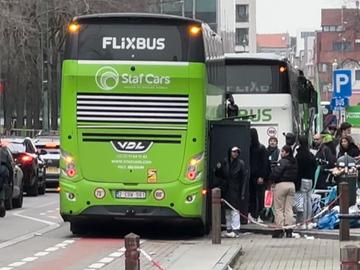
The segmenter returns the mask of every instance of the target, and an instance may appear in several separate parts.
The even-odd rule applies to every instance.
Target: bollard
[[[221,244],[221,190],[218,188],[213,188],[212,191],[212,244]]]
[[[140,246],[140,237],[133,233],[131,233],[125,236],[125,270],[140,270],[140,258],[139,260],[140,254],[139,250]]]
[[[339,187],[340,187],[339,194],[341,194],[340,199],[340,214],[348,214],[349,212],[349,187],[348,183],[344,182],[340,182]],[[346,241],[350,240],[349,225],[349,220],[347,219],[340,219],[339,238],[340,241]]]
[[[359,270],[359,262],[358,264],[359,258],[359,250],[357,246],[353,245],[347,245],[343,247],[341,247],[340,252],[340,256],[341,270]]]

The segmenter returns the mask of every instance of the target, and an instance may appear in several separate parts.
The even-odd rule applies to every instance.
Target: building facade
[[[291,54],[292,50],[292,42],[289,33],[275,33],[273,34],[257,34],[256,40],[257,42],[257,52],[262,53],[274,53],[282,57],[290,59]]]
[[[305,76],[314,82],[315,78],[315,62],[314,64],[315,55],[314,51],[315,47],[315,42],[316,32],[314,31],[301,30],[297,32],[296,43],[296,54],[295,52],[296,65],[303,71]]]
[[[360,13],[358,8],[346,8],[344,7],[339,9],[323,9],[321,15],[321,24],[322,30],[316,33],[316,51],[315,60],[317,71],[319,75],[319,81],[322,100],[330,100],[332,96],[332,73],[334,69],[350,69],[352,72],[352,84],[353,94],[350,100],[350,105],[358,104],[360,101]]]
[[[226,52],[234,52],[235,48],[235,12],[234,8],[235,4],[235,0],[158,0],[159,12],[162,13],[195,18],[203,21],[209,25],[213,30],[222,36],[224,43],[224,48]]]
[[[235,51],[240,52],[255,53],[256,51],[256,0],[235,0]]]

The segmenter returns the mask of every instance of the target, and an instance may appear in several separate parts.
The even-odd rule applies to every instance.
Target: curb
[[[219,260],[216,264],[212,269],[213,270],[228,270],[230,265],[230,267],[234,265],[239,258],[243,253],[242,247],[230,247],[226,252]]]
[[[302,236],[306,235],[309,236],[313,236],[316,238],[322,239],[337,240],[339,239],[339,235],[338,232],[335,233],[331,231],[312,230],[308,230],[294,229],[294,233],[298,233]],[[257,234],[269,235],[273,234],[271,229],[243,228],[239,230],[242,232],[249,232]],[[359,234],[353,235],[351,235],[351,228],[350,231],[350,240],[360,241],[360,236]]]

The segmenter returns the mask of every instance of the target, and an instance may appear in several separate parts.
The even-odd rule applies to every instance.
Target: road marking
[[[28,257],[21,260],[25,262],[30,262],[34,261],[38,259],[38,257]]]
[[[124,255],[125,251],[125,247],[123,247],[114,252],[110,253],[110,254],[103,258],[97,261],[96,263],[92,264],[83,270],[85,270],[100,269],[114,261],[114,260],[119,258]],[[140,246],[144,241],[145,243],[145,240],[141,240],[140,242]]]
[[[19,217],[27,219],[34,221],[35,221],[46,224],[47,225],[57,225],[55,224],[59,225],[56,223],[45,220],[36,218],[30,216],[22,215],[19,213],[15,213],[12,215]]]
[[[23,265],[27,263],[22,261],[21,262],[17,262],[7,265],[10,267],[18,267]]]
[[[62,242],[57,244],[52,247],[48,248],[44,251],[40,252],[38,252],[31,257],[27,257],[22,259],[21,261],[9,264],[8,267],[6,267],[0,268],[0,270],[10,270],[14,269],[11,267],[18,267],[23,265],[29,262],[32,262],[38,259],[41,257],[48,255],[52,252],[59,250],[59,247],[65,248],[69,245],[75,242],[75,240],[66,240]]]
[[[55,224],[50,226],[49,226],[39,230],[38,231],[23,235],[11,240],[1,243],[0,244],[0,249],[13,245],[17,244],[18,243],[32,238],[38,235],[41,235],[48,232],[56,229],[60,227],[60,224]]]
[[[96,263],[94,264],[93,264],[89,266],[88,267],[88,268],[93,269],[99,269],[103,267],[104,265],[105,267],[105,263]]]
[[[115,259],[110,257],[106,257],[104,258],[100,260],[99,259],[99,263],[105,263],[106,264],[111,262]]]
[[[39,257],[45,256],[49,254],[49,252],[39,252],[33,255]]]

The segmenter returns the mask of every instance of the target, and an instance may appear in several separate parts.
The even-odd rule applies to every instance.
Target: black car
[[[4,144],[0,142],[1,159],[4,159],[12,169],[12,175],[9,182],[5,184],[4,191],[5,189],[5,207],[7,211],[13,208],[21,208],[23,203],[23,173],[19,166],[15,162],[13,158],[12,154],[9,148]]]
[[[58,188],[59,184],[60,169],[59,165],[60,159],[60,145],[59,136],[51,135],[43,136],[45,135],[41,135],[33,139],[35,145],[38,150],[45,150],[46,154],[40,156],[45,162],[45,179],[47,188]]]
[[[1,140],[7,142],[7,146],[10,150],[14,159],[19,166],[22,170],[24,175],[23,180],[24,186],[24,190],[28,195],[32,196],[36,196],[39,194],[45,194],[46,187],[44,174],[41,170],[41,164],[44,164],[44,162],[40,156],[40,154],[44,154],[47,152],[43,150],[40,152],[37,151],[35,146],[30,138],[7,138]]]

